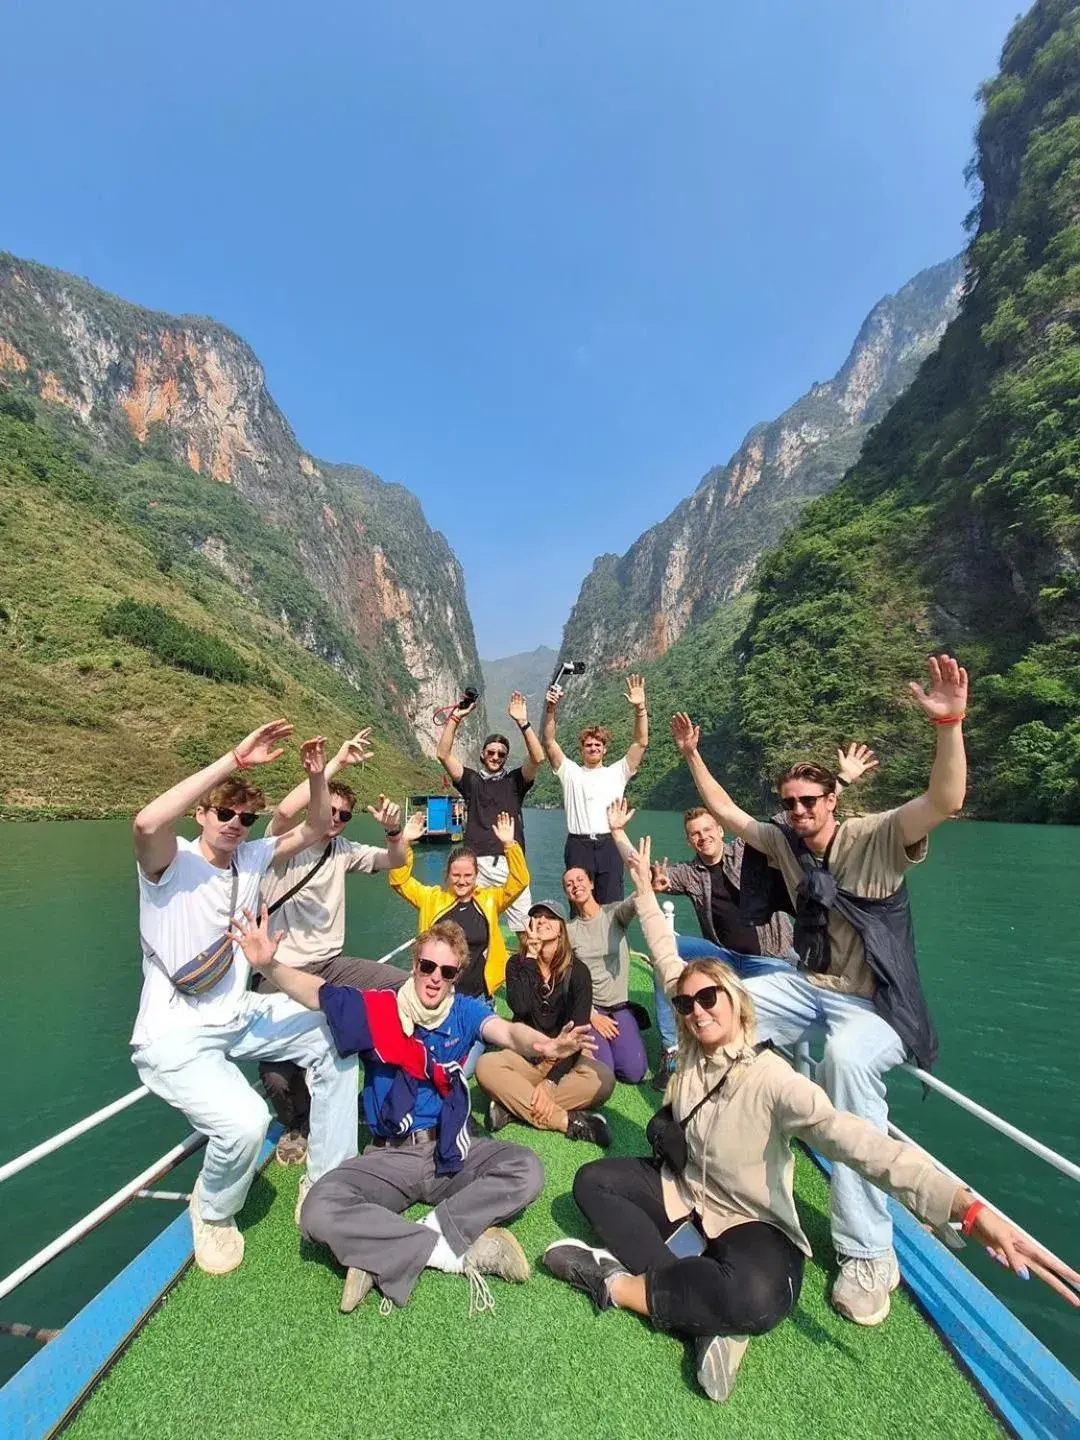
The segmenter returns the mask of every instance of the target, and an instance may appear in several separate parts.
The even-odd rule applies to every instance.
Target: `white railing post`
[[[661,907],[664,917],[672,934],[677,934],[675,926],[675,908],[674,904],[670,899],[662,902]]]

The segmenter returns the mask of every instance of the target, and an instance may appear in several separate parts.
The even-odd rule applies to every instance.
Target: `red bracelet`
[[[240,757],[237,750],[235,748],[232,753],[235,762],[238,768],[242,770],[249,768],[247,764]]]
[[[980,1214],[986,1207],[985,1202],[976,1198],[965,1212],[960,1225],[961,1233],[966,1237],[970,1237],[975,1222]]]
[[[932,717],[932,723],[936,725],[949,725],[961,723],[966,717],[966,711],[958,715],[941,717]]]

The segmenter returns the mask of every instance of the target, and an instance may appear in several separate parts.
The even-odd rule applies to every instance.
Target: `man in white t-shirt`
[[[346,875],[371,874],[405,865],[408,848],[402,836],[399,807],[381,793],[376,804],[365,807],[383,829],[388,845],[380,847],[349,840],[343,835],[358,805],[355,792],[336,776],[347,766],[364,763],[371,755],[370,726],[346,741],[326,765],[331,821],[328,831],[314,846],[274,862],[263,879],[262,898],[269,908],[275,930],[282,936],[276,957],[279,964],[306,971],[334,984],[363,989],[399,989],[408,973],[394,965],[343,954],[346,934]],[[275,1148],[278,1162],[288,1165],[300,1164],[306,1158],[311,1099],[303,1069],[290,1060],[277,1059],[260,1064],[259,1071],[267,1096],[285,1131]],[[310,805],[310,786],[306,778],[278,804],[268,828],[269,835],[282,836],[293,831]],[[264,994],[280,988],[257,971],[252,987]]]
[[[308,1184],[357,1153],[356,1060],[339,1058],[324,1019],[282,994],[257,995],[246,989],[250,970],[232,929],[243,910],[256,910],[261,879],[268,866],[314,844],[329,828],[330,810],[325,778],[325,740],[307,741],[300,754],[312,790],[307,822],[284,836],[245,841],[245,836],[265,805],[264,793],[240,772],[277,759],[293,727],[279,720],[255,730],[234,749],[148,804],[134,819],[134,839],[138,868],[143,985],[132,1041],[134,1064],[145,1086],[184,1114],[193,1128],[208,1136],[204,1161],[189,1203],[197,1265],[209,1274],[224,1274],[241,1264],[245,1242],[235,1222],[253,1180],[270,1117],[266,1106],[234,1062],[285,1057],[303,1065],[311,1077],[312,1105]],[[201,832],[195,841],[176,836],[175,823],[193,810]],[[193,969],[202,973],[194,982],[186,977]]]
[[[557,684],[548,689],[541,738],[543,749],[562,788],[568,835],[564,847],[564,867],[584,869],[592,881],[594,897],[601,905],[623,898],[623,866],[606,818],[608,806],[624,795],[625,787],[641,765],[648,743],[648,723],[643,676],[631,673],[626,680],[625,697],[635,713],[633,740],[624,757],[612,766],[604,764],[611,736],[603,726],[587,726],[578,733],[581,764],[568,759],[555,739],[555,714],[564,692]]]

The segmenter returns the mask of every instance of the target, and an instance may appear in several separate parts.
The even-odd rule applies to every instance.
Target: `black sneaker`
[[[610,1133],[606,1120],[602,1114],[592,1112],[577,1111],[569,1113],[566,1134],[568,1138],[574,1140],[587,1140],[601,1148],[607,1149],[611,1143]]]
[[[674,1073],[676,1064],[676,1053],[672,1051],[662,1051],[650,1083],[654,1090],[662,1093],[666,1088],[669,1080]]]
[[[511,1113],[495,1099],[490,1099],[486,1117],[486,1128],[490,1133],[494,1133],[505,1127],[513,1118]]]
[[[609,1308],[612,1303],[608,1294],[606,1283],[613,1276],[627,1273],[616,1257],[606,1250],[590,1247],[577,1239],[564,1239],[549,1245],[540,1262],[557,1278],[590,1295],[599,1310]]]

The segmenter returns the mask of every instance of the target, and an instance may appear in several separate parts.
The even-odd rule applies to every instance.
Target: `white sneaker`
[[[696,1374],[699,1383],[709,1398],[718,1403],[726,1402],[730,1395],[739,1368],[748,1346],[748,1336],[715,1336],[710,1338],[700,1338],[695,1341]]]
[[[297,1226],[301,1226],[301,1213],[306,1198],[312,1187],[312,1183],[306,1174],[300,1178],[299,1184],[298,1195],[294,1212],[294,1220]]]
[[[195,1262],[204,1273],[215,1275],[226,1274],[240,1266],[244,1255],[244,1238],[232,1217],[222,1220],[205,1220],[199,1212],[200,1185],[198,1179],[193,1188],[188,1207],[192,1226]]]
[[[840,1272],[833,1286],[831,1297],[832,1305],[844,1318],[862,1326],[874,1326],[883,1322],[889,1314],[891,1293],[900,1283],[900,1273],[894,1251],[890,1249],[885,1255],[873,1258],[859,1257],[840,1257]]]

